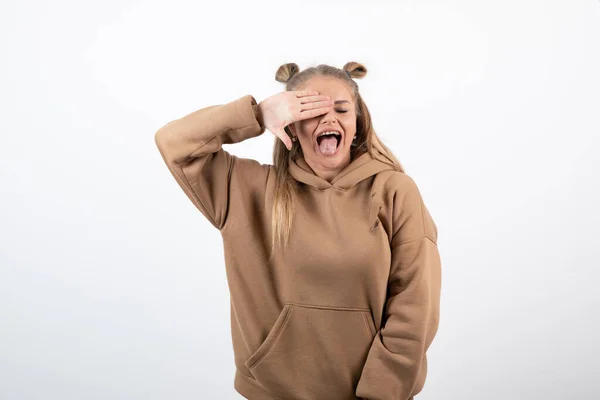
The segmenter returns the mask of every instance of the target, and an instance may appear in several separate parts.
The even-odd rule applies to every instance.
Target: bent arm
[[[437,229],[429,213],[413,180],[407,176],[395,197],[397,204],[394,219],[397,229],[392,239],[392,261],[388,285],[388,297],[385,305],[384,324],[377,333],[367,357],[356,391],[356,396],[370,400],[409,400],[421,390],[425,381],[427,370],[426,352],[435,337],[439,323],[440,294],[441,290],[441,262],[437,244]]]
[[[235,176],[243,174],[246,181],[244,185],[251,189],[257,186],[263,186],[269,168],[254,160],[239,158],[222,149],[222,144],[230,144],[261,135],[265,130],[256,100],[252,95],[246,95],[229,103],[205,107],[164,125],[155,134],[155,142],[164,161],[177,182],[192,202],[216,228],[222,229],[227,219],[230,200],[230,185]]]

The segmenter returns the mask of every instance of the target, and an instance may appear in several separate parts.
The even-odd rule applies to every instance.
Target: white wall
[[[0,399],[241,399],[233,388],[234,367],[229,324],[229,303],[220,235],[189,202],[164,165],[154,143],[154,132],[165,123],[207,105],[228,102],[250,93],[260,101],[284,88],[273,77],[280,64],[294,61],[303,68],[323,62],[339,67],[351,59],[364,63],[370,72],[359,84],[373,115],[375,128],[417,182],[438,227],[443,266],[443,286],[440,330],[429,352],[429,376],[419,400],[458,399],[595,399],[598,391],[599,315],[600,163],[598,153],[600,126],[600,3],[596,0],[416,1],[241,2],[41,1],[23,1],[0,5]],[[237,155],[270,162],[274,135],[269,133],[225,149]]]

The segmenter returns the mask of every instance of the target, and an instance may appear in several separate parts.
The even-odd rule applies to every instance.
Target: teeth
[[[340,136],[340,133],[336,131],[325,131],[327,132],[323,132],[317,136],[320,137],[324,135],[333,134],[337,135],[335,136]]]

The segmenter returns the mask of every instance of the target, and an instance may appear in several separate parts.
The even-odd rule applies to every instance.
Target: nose
[[[330,124],[335,124],[337,123],[337,119],[335,113],[335,111],[332,107],[331,110],[325,114],[323,114],[322,118],[321,123],[325,125]]]

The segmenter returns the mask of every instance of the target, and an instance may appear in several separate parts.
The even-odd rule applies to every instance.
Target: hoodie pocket
[[[253,375],[269,392],[286,399],[344,399],[355,398],[355,390],[376,331],[370,310],[366,308],[348,308],[306,305],[287,303],[264,341],[245,363]]]

